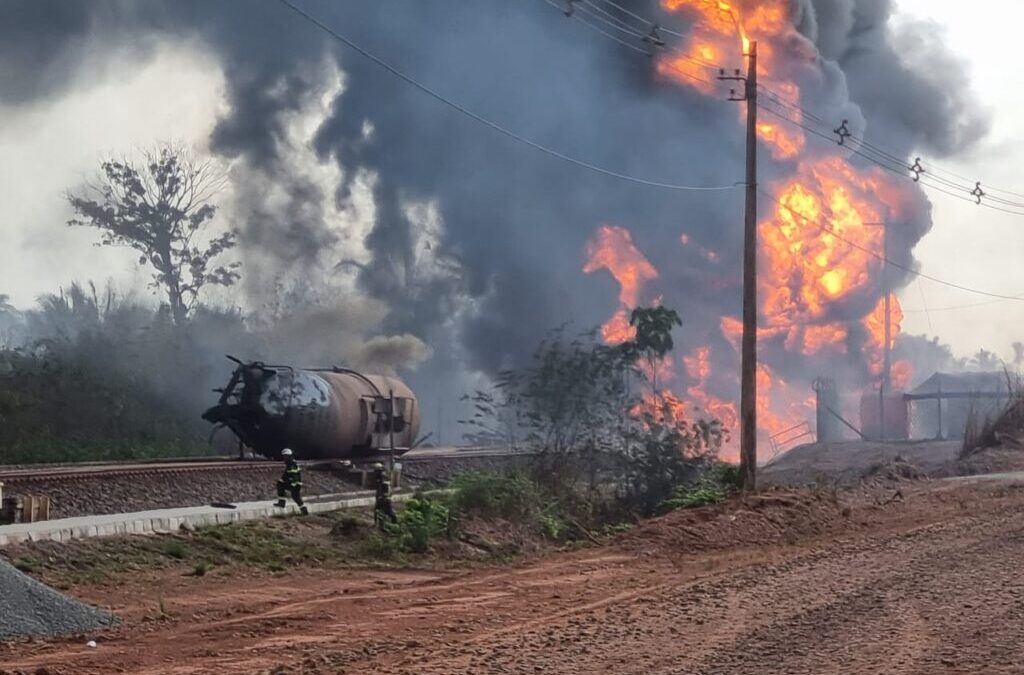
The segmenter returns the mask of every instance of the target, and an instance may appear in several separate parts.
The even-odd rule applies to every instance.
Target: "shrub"
[[[397,559],[404,553],[426,553],[434,539],[444,536],[449,537],[454,536],[457,523],[449,508],[439,500],[423,495],[417,495],[406,502],[405,506],[397,515],[397,523],[384,522],[381,530],[371,534],[366,543],[366,552],[370,557],[386,559]]]
[[[403,552],[402,543],[398,537],[382,531],[373,531],[364,543],[364,554],[370,558],[382,560],[390,560],[401,559]]]
[[[208,562],[204,561],[198,561],[193,565],[193,569],[191,575],[196,577],[200,577],[205,576],[212,566]]]
[[[739,489],[740,479],[738,467],[721,462],[710,467],[699,479],[674,488],[670,496],[661,503],[659,511],[666,511],[689,508],[696,508],[719,503],[723,501],[732,493]]]
[[[451,483],[454,493],[452,499],[455,509],[460,512],[470,512],[488,516],[498,516],[506,518],[517,518],[526,517],[536,512],[542,498],[535,483],[524,475],[513,473],[493,473],[471,472],[456,476]]]
[[[174,559],[181,560],[187,556],[188,550],[184,543],[178,540],[170,540],[165,543],[162,548],[164,554]]]
[[[432,538],[449,535],[452,530],[452,518],[450,510],[437,500],[420,495],[414,497],[407,502],[405,507],[398,515],[398,522],[390,527],[395,528],[404,548],[414,553],[423,553],[428,552]]]
[[[720,503],[726,499],[727,493],[723,486],[709,481],[700,481],[696,483],[678,487],[673,492],[671,496],[662,503],[662,510],[673,510],[700,507]]]
[[[565,533],[566,529],[565,523],[560,519],[554,516],[545,514],[541,518],[541,529],[544,536],[550,539],[557,540],[561,538]]]

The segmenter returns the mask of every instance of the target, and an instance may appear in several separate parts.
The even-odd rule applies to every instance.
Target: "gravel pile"
[[[25,575],[6,562],[0,561],[0,640],[24,637],[51,637],[92,632],[109,627],[116,621],[111,614],[76,601]]]

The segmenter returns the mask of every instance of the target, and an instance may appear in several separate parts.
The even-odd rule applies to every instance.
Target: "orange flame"
[[[793,177],[770,187],[777,201],[758,225],[761,266],[759,285],[761,324],[756,335],[761,346],[766,340],[788,352],[827,358],[855,349],[864,351],[869,374],[880,377],[884,347],[884,310],[881,302],[858,323],[836,321],[839,308],[853,306],[875,296],[883,251],[884,221],[900,221],[908,196],[881,169],[857,170],[840,154],[806,158],[806,140],[801,130],[778,120],[760,121],[755,132],[776,159],[802,158]],[[717,67],[734,68],[750,50],[752,41],[758,41],[758,80],[770,83],[772,92],[764,95],[787,103],[785,116],[800,124],[801,87],[777,72],[782,47],[790,55],[801,43],[790,21],[788,0],[660,0],[664,9],[685,15],[693,28],[677,50],[664,50],[656,62],[657,74],[707,95],[718,95]],[[620,283],[620,308],[601,330],[607,342],[621,342],[634,337],[626,316],[637,301],[642,284],[658,274],[635,248],[627,230],[605,227],[588,247],[587,272],[606,266]],[[759,433],[769,438],[812,418],[815,402],[806,383],[790,384],[778,376],[767,363],[760,363],[756,374]],[[738,419],[735,404],[708,394],[712,375],[712,346],[699,346],[683,357],[687,402],[734,429]],[[667,390],[650,395],[643,405],[649,410],[668,408],[682,417],[686,403]],[[738,355],[743,323],[727,315],[720,320],[720,332]],[[893,388],[906,387],[912,375],[909,362],[896,361],[891,366]],[[657,365],[647,377],[668,383],[673,376],[671,362]],[[894,343],[903,317],[898,301],[892,299],[891,339]],[[718,262],[718,255],[693,243],[684,233],[679,240],[710,262]],[[738,376],[727,375],[724,381],[738,387]]]
[[[587,262],[583,268],[584,273],[591,273],[603,268],[608,270],[620,286],[619,299],[620,307],[609,321],[602,325],[601,331],[603,339],[610,344],[620,344],[632,339],[635,334],[635,329],[629,325],[628,312],[637,305],[640,292],[645,283],[658,277],[657,271],[633,243],[631,233],[626,228],[604,225],[598,229],[596,236],[586,243]]]
[[[731,60],[727,55],[738,54],[749,54],[751,40],[760,40],[758,57],[759,63],[758,74],[770,72],[775,59],[772,39],[778,40],[791,30],[784,0],[739,3],[745,6],[755,4],[750,12],[743,12],[740,6],[718,0],[662,0],[662,5],[667,11],[684,13],[693,20],[693,28],[690,41],[682,48],[682,53],[667,52],[657,63],[657,73],[696,89],[705,94],[713,94],[718,86],[709,70]],[[805,139],[802,133],[768,123],[762,123],[757,126],[757,135],[770,149],[773,156],[779,159],[791,159],[804,149]],[[787,97],[798,98],[799,91],[795,84],[784,82]]]

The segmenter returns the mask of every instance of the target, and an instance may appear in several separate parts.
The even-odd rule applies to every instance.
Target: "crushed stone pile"
[[[24,637],[55,637],[67,635],[88,633],[109,627],[117,621],[110,613],[91,607],[66,596],[22,573],[6,562],[0,560],[0,640]]]

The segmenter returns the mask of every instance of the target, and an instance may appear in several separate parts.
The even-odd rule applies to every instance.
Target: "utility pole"
[[[864,223],[864,225],[883,227],[882,277],[884,293],[883,299],[884,323],[884,333],[883,362],[880,376],[879,399],[879,432],[878,437],[880,441],[886,441],[885,424],[885,395],[891,384],[891,289],[889,281],[889,245],[888,224],[884,222]]]
[[[884,300],[884,341],[882,381],[882,391],[887,391],[891,385],[891,287],[889,281],[889,243],[888,224],[883,224],[883,281],[885,293]],[[884,424],[882,426],[882,439],[885,440]]]
[[[757,166],[756,158],[757,139],[757,42],[752,40],[747,49],[747,77],[742,77],[737,69],[735,76],[728,78],[722,70],[719,79],[744,82],[743,97],[737,97],[733,89],[729,100],[745,102],[747,107],[746,165],[746,186],[743,263],[743,327],[741,351],[740,455],[740,477],[743,490],[754,490],[756,485],[757,451],[756,397],[757,343]]]

